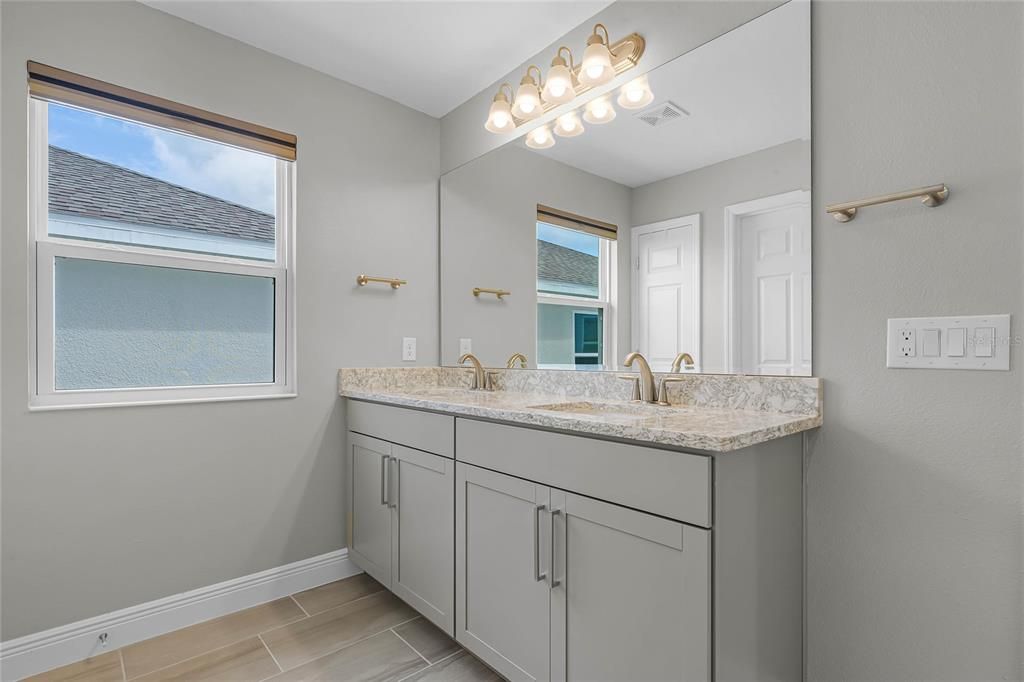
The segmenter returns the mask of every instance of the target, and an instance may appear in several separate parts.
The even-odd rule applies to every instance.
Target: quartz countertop
[[[677,392],[669,391],[669,407],[628,401],[629,384],[603,372],[604,377],[573,376],[593,373],[535,370],[501,370],[494,373],[497,391],[469,390],[470,372],[456,368],[342,369],[339,373],[339,394],[347,398],[564,431],[622,439],[640,443],[725,453],[821,426],[820,380],[802,377],[729,377],[722,375],[694,375],[690,386],[673,384]]]

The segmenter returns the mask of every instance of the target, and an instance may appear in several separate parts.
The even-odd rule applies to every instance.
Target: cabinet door
[[[391,488],[394,502],[392,521],[392,588],[395,593],[450,635],[454,635],[454,471],[455,461],[438,456],[396,445],[392,449]]]
[[[391,588],[391,512],[388,496],[389,491],[388,470],[393,445],[383,441],[349,432],[349,493],[351,501],[351,535],[349,553],[353,562],[386,587]]]
[[[550,592],[547,576],[550,559],[550,520],[547,514],[548,487],[460,463],[456,464],[456,640],[509,680],[549,680]]]
[[[590,682],[628,680],[634,681],[709,680],[710,673],[710,531],[554,489],[551,494],[554,565],[553,569],[551,658],[553,679]]]

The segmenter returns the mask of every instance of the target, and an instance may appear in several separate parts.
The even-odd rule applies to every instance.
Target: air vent
[[[633,115],[638,119],[643,122],[652,127],[659,127],[688,117],[689,113],[671,101],[667,101],[653,106]]]

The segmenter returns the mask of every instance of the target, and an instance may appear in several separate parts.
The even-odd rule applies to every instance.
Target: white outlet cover
[[[469,338],[459,338],[459,352],[460,356],[468,353],[472,353],[472,340]]]
[[[994,370],[1008,372],[1011,344],[1010,331],[1010,315],[1006,314],[991,315],[903,318],[889,319],[887,329],[887,367],[893,368]],[[938,329],[938,355],[925,354],[923,346],[926,331],[932,334]],[[929,338],[929,353],[933,352],[932,342]]]
[[[416,337],[403,337],[402,352],[402,361],[416,361]]]

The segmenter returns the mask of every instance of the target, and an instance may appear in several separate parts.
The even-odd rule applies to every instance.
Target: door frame
[[[697,321],[696,348],[687,351],[694,355],[699,367],[703,361],[702,348],[703,327],[702,304],[703,297],[701,263],[702,259],[701,248],[701,213],[695,213],[652,223],[631,227],[631,288],[630,292],[631,306],[631,324],[630,351],[638,350],[639,339],[640,303],[638,293],[638,285],[640,262],[638,239],[642,235],[667,229],[682,227],[689,225],[694,226],[694,253],[691,264],[692,284],[695,294],[695,316]]]
[[[741,363],[738,357],[743,351],[736,344],[735,331],[741,327],[740,313],[741,309],[737,299],[740,294],[740,278],[742,274],[738,265],[740,239],[738,234],[740,221],[745,217],[796,206],[806,206],[810,212],[811,202],[811,191],[799,189],[732,204],[725,207],[723,224],[724,228],[724,289],[725,312],[724,321],[724,343],[725,373],[734,373]],[[813,340],[813,290],[812,293],[811,336]]]

